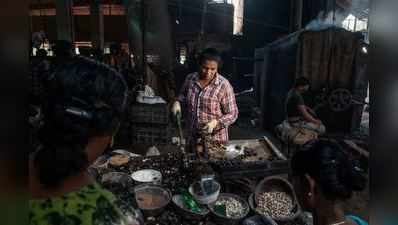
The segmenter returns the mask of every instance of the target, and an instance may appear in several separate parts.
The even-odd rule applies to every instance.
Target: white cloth
[[[302,145],[311,140],[318,138],[319,133],[317,132],[320,131],[325,131],[325,127],[322,125],[318,125],[310,123],[306,123],[305,121],[300,121],[293,124],[290,123],[286,120],[279,124],[276,128],[276,132],[281,140],[285,142],[292,143],[299,145]]]
[[[146,85],[145,87],[145,91],[139,91],[137,96],[136,99],[137,102],[145,104],[166,104],[166,101],[162,98],[159,96],[155,96],[155,94],[153,90],[150,86]]]

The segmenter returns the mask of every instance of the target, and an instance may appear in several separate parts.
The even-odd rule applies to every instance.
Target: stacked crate
[[[132,144],[151,144],[155,145],[162,144],[166,144],[170,142],[171,138],[171,130],[169,124],[169,110],[167,104],[147,104],[137,103],[132,105],[130,113],[130,118],[131,124]]]

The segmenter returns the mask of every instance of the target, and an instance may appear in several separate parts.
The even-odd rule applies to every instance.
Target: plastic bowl
[[[201,220],[207,216],[210,212],[207,208],[203,207],[201,211],[197,213],[185,207],[183,200],[181,195],[174,195],[172,199],[173,202],[177,210],[185,219],[194,220]]]
[[[134,190],[135,198],[138,206],[145,216],[156,216],[161,214],[166,206],[170,203],[171,199],[171,193],[170,191],[159,186],[154,185],[150,184],[142,184],[135,187]]]
[[[249,214],[250,210],[249,204],[246,201],[246,200],[234,194],[223,193],[219,196],[218,200],[227,199],[232,198],[239,201],[242,205],[244,210],[241,216],[237,217],[229,217],[222,215],[221,215],[215,211],[214,207],[216,202],[212,203],[208,205],[209,208],[212,213],[214,219],[213,220],[218,224],[224,224],[229,225],[238,224]]]
[[[220,193],[221,186],[220,185],[218,182],[213,180],[212,182],[212,186],[210,191],[206,193],[202,193],[204,192],[202,191],[200,181],[193,183],[189,188],[189,192],[195,199],[199,204],[205,205],[210,204],[216,201],[217,200]]]
[[[134,172],[131,176],[131,177],[135,182],[140,183],[151,183],[155,184],[160,185],[162,180],[162,175],[159,171],[151,169],[142,169],[144,170],[139,170]]]

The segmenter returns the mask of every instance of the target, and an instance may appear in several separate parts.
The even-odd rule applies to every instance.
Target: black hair
[[[105,65],[79,56],[71,58],[71,61],[58,68],[48,81],[48,98],[46,103],[43,107],[44,121],[44,125],[39,134],[42,147],[36,154],[34,161],[36,169],[38,169],[39,179],[42,184],[48,187],[56,187],[66,178],[77,174],[88,166],[88,160],[85,148],[91,137],[106,135],[111,135],[118,127],[126,104],[127,88],[126,84],[122,76],[116,71]]]
[[[220,54],[215,48],[208,48],[204,50],[200,53],[198,60],[200,65],[204,63],[204,62],[208,60],[211,61],[215,61],[219,64],[223,63],[222,62]]]
[[[79,47],[79,51],[81,56],[87,57],[90,58],[93,53],[93,51],[91,47],[87,47],[83,46],[85,47]]]
[[[329,140],[316,140],[308,143],[293,156],[291,163],[293,176],[303,176],[307,174],[313,178],[317,182],[326,198],[330,200],[344,200],[349,199],[352,195],[353,191],[362,191],[366,187],[367,181],[367,177],[360,165],[359,161],[349,158],[339,144]]]
[[[45,49],[38,49],[36,54],[38,57],[42,57],[42,58],[47,56],[48,53],[47,52]]]
[[[302,86],[305,86],[310,85],[310,82],[307,78],[303,77],[300,77],[296,78],[294,85],[295,88]]]
[[[54,52],[57,58],[58,57],[72,57],[73,46],[71,42],[66,40],[57,40],[54,47]]]
[[[119,54],[121,52],[122,48],[121,44],[119,43],[112,43],[110,46],[110,50],[111,54]]]

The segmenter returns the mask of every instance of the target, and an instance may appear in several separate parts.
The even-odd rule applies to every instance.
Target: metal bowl
[[[254,199],[254,194],[251,194],[248,199],[248,201],[250,208],[256,215],[261,217],[263,221],[265,221],[267,224],[272,225],[278,225],[272,218],[266,215],[263,215],[259,213],[256,209],[256,205]]]
[[[104,174],[101,178],[101,183],[104,184],[110,183],[115,184],[119,184],[123,186],[123,187],[127,187],[131,185],[132,184],[132,180],[128,174],[127,173],[119,172],[111,172]]]
[[[250,210],[249,204],[246,201],[246,200],[234,194],[222,193],[221,195],[220,193],[218,200],[213,203],[208,205],[209,208],[212,213],[214,221],[218,224],[219,224],[231,225],[238,224],[249,214]],[[239,201],[242,205],[244,210],[241,216],[237,217],[227,217],[223,215],[221,215],[215,211],[214,207],[217,201],[223,199],[227,199],[225,198],[232,198]]]
[[[123,192],[129,190],[132,185],[133,185],[133,181],[130,177],[129,174],[121,172],[110,172],[101,176],[100,181],[101,184],[108,190],[114,193],[118,193]]]
[[[191,210],[186,208],[183,202],[182,196],[180,195],[174,195],[172,199],[173,203],[174,203],[175,207],[179,213],[180,214],[186,219],[191,220],[201,220],[207,216],[210,212],[207,208],[203,207],[201,212],[196,213]]]
[[[290,195],[293,201],[292,215],[287,217],[273,218],[272,219],[277,222],[281,222],[282,223],[292,221],[298,217],[301,213],[301,208],[298,202],[295,192],[291,183],[285,179],[281,177],[277,176],[271,176],[263,179],[256,187],[253,199],[254,205],[256,207],[258,203],[258,199],[261,194],[265,192],[278,191],[282,191]]]
[[[171,192],[168,190],[156,185],[150,184],[142,184],[134,187],[134,192],[137,205],[146,217],[151,216],[157,216],[161,214],[164,210],[166,206],[170,203],[171,199]]]

